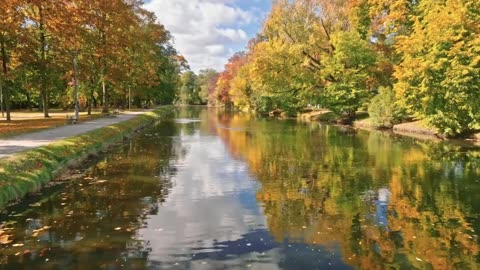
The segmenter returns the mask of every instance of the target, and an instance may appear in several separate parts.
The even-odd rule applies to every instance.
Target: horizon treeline
[[[102,106],[103,112],[109,112],[109,105],[124,109],[130,105],[138,107],[154,104],[171,104],[175,99],[181,71],[189,67],[186,61],[171,44],[172,37],[162,24],[157,23],[154,14],[142,8],[143,2],[138,0],[67,0],[63,1],[49,0],[1,0],[0,5],[0,58],[1,63],[0,88],[2,111],[5,110],[9,121],[11,108],[39,108],[43,110],[44,116],[49,117],[49,107],[65,108],[74,108],[74,61],[77,61],[77,76],[79,88],[79,101],[81,109],[91,113],[92,108]]]
[[[480,23],[480,2],[475,0],[441,0],[437,1],[421,0],[279,0],[274,2],[272,10],[265,21],[262,30],[249,42],[246,51],[235,54],[225,66],[208,98],[210,104],[232,106],[242,109],[264,113],[277,109],[292,115],[309,106],[319,106],[330,110],[347,122],[353,121],[358,110],[368,111],[372,120],[377,126],[390,127],[406,119],[421,119],[447,136],[454,136],[480,128]]]

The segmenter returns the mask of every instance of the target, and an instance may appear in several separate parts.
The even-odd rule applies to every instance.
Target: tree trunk
[[[32,111],[32,104],[30,95],[27,90],[26,94],[27,102],[27,106],[29,111]]]
[[[92,99],[89,97],[87,101],[87,115],[91,115],[92,103]]]
[[[131,90],[129,86],[128,89],[128,110],[131,110]]]
[[[343,113],[341,117],[337,122],[338,124],[347,125],[352,125],[354,121],[356,118],[356,110],[352,110],[354,111],[348,111]]]
[[[102,78],[102,82],[103,100],[103,106],[102,113],[109,113],[109,105],[108,94],[106,88],[105,82]]]
[[[48,95],[48,91],[46,87],[46,39],[44,21],[43,7],[42,7],[41,2],[38,7],[39,9],[40,22],[39,26],[40,34],[40,47],[41,57],[40,70],[41,82],[40,84],[41,90],[40,89],[42,101],[44,117],[49,119],[49,111],[48,113],[49,106]]]
[[[87,111],[88,115],[91,115],[92,110],[92,106],[94,106],[95,105],[94,100],[95,100],[94,93],[94,88],[96,87],[91,87],[89,91],[88,90],[87,107]],[[93,79],[90,79],[91,86],[95,85]]]
[[[43,110],[44,118],[49,118],[48,107],[49,107],[48,100],[48,95],[46,91],[44,90],[41,91],[42,106]]]
[[[108,48],[107,47],[107,38],[105,30],[102,24],[102,28],[100,30],[100,36],[102,44],[102,50],[103,54],[102,54],[100,62],[101,64],[101,78],[102,82],[103,100],[103,106],[102,113],[109,113],[109,102],[108,95],[105,83],[105,78],[107,71],[107,64],[105,56],[106,58]],[[102,13],[102,22],[106,22],[107,18],[107,14],[106,13]]]
[[[3,81],[0,77],[0,104],[1,116],[2,118],[5,117],[3,101]]]
[[[7,122],[11,121],[10,108],[10,93],[9,88],[6,84],[3,84],[3,78],[2,80],[1,84],[5,86],[3,88],[2,90],[4,97],[6,117]],[[3,77],[5,80],[7,77],[8,71],[7,60],[8,62],[7,56],[4,39],[1,42],[1,49],[2,63]]]
[[[73,61],[74,71],[74,88],[75,94],[74,92],[75,98],[74,96],[75,102],[75,118],[77,122],[79,119],[79,114],[80,108],[79,103],[78,84],[78,76],[77,57],[76,53],[75,53]]]

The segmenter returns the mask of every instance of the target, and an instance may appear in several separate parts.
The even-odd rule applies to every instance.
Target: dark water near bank
[[[79,179],[49,189],[39,196],[11,208],[0,216],[0,269],[269,269],[480,269],[480,153],[449,144],[420,141],[373,132],[351,132],[346,129],[330,126],[253,118],[247,115],[227,114],[200,108],[182,108],[174,120],[161,122],[123,144],[100,160]]]

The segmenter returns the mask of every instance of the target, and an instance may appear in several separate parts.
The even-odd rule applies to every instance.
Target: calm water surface
[[[392,136],[376,132],[352,132],[346,129],[316,123],[306,124],[289,121],[255,119],[248,115],[228,114],[201,108],[180,108],[175,119],[161,122],[125,142],[65,184],[50,188],[41,194],[8,209],[0,217],[0,269],[283,269],[480,269],[480,155],[478,151],[451,144],[428,142]]]

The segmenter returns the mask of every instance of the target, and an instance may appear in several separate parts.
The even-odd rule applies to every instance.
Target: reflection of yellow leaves
[[[33,230],[32,235],[32,237],[36,237],[42,232],[49,229],[50,228],[52,227],[50,226],[45,226],[41,228],[36,230]]]
[[[421,151],[417,149],[412,149],[410,150],[405,152],[402,156],[404,165],[412,165],[417,164],[427,158],[427,156],[424,151]]]
[[[0,244],[5,245],[10,244],[13,240],[8,239],[10,238],[10,235],[0,235]]]
[[[97,163],[96,167],[99,169],[106,169],[107,167],[107,162],[103,161],[98,163]]]

